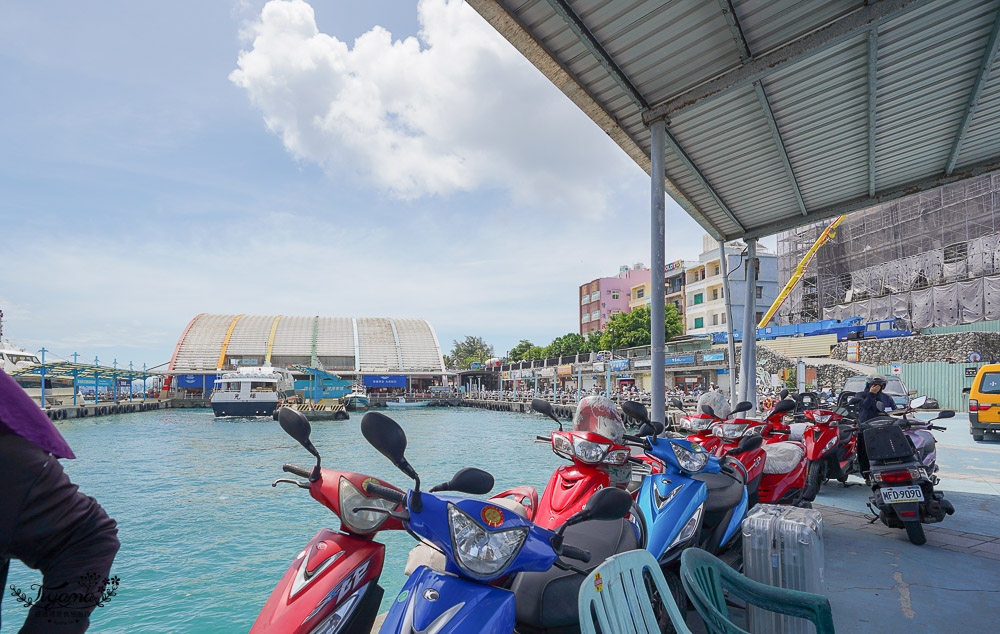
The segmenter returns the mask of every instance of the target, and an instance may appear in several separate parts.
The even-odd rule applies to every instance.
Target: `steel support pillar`
[[[753,412],[756,408],[756,336],[755,307],[757,270],[756,253],[756,239],[749,239],[747,243],[746,278],[746,286],[743,328],[739,401],[749,401],[754,404]]]
[[[728,273],[728,265],[724,241],[719,240],[720,268],[723,279],[723,291],[725,303],[725,311],[727,330],[728,354],[727,353],[730,389],[730,403],[735,406],[737,399],[737,391],[735,365],[735,352],[734,329],[732,302]]]
[[[651,387],[652,421],[665,422],[665,169],[666,133],[665,121],[661,118],[650,123],[651,139],[651,293]]]

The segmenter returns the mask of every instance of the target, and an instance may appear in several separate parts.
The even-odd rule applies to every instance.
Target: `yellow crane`
[[[835,235],[834,229],[841,223],[846,216],[842,215],[825,228],[823,232],[805,255],[797,266],[795,271],[779,294],[770,308],[763,316],[757,327],[764,328],[787,297],[791,291],[800,280],[804,274],[809,264],[822,244]]]

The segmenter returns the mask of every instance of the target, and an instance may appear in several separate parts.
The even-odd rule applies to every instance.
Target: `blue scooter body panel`
[[[510,591],[485,585],[432,570],[421,565],[413,573],[404,585],[388,613],[380,631],[386,633],[434,632],[438,634],[453,633],[482,633],[511,634],[515,625],[515,597]]]
[[[742,497],[738,506],[734,508],[733,514],[723,538],[721,544],[725,545],[739,533],[742,522],[748,510],[748,495],[745,486]]]
[[[637,503],[646,520],[648,535],[646,549],[659,560],[666,552],[667,548],[680,532],[683,526],[705,500],[707,495],[707,486],[702,482],[692,479],[681,473],[663,473],[648,476],[644,479],[638,496]]]

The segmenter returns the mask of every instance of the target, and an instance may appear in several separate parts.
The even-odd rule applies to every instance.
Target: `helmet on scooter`
[[[596,433],[616,443],[621,443],[625,432],[624,424],[618,412],[617,407],[609,398],[601,396],[588,396],[581,400],[573,417],[573,431]]]

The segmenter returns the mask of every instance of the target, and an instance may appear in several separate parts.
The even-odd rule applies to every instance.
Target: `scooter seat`
[[[742,497],[745,485],[741,482],[742,478],[736,478],[721,472],[719,473],[701,473],[693,475],[693,479],[706,483],[708,489],[705,504],[705,514],[716,513],[725,511],[738,505]]]
[[[553,566],[548,570],[540,572],[522,572],[517,575],[511,587],[515,595],[516,616],[518,624],[540,629],[573,626],[579,622],[577,599],[581,583],[590,578],[572,571],[565,571]],[[589,572],[595,568],[611,555],[636,549],[638,545],[632,525],[625,519],[614,521],[588,521],[567,528],[564,534],[564,543],[589,551],[592,557],[588,563],[564,559],[576,567]]]

